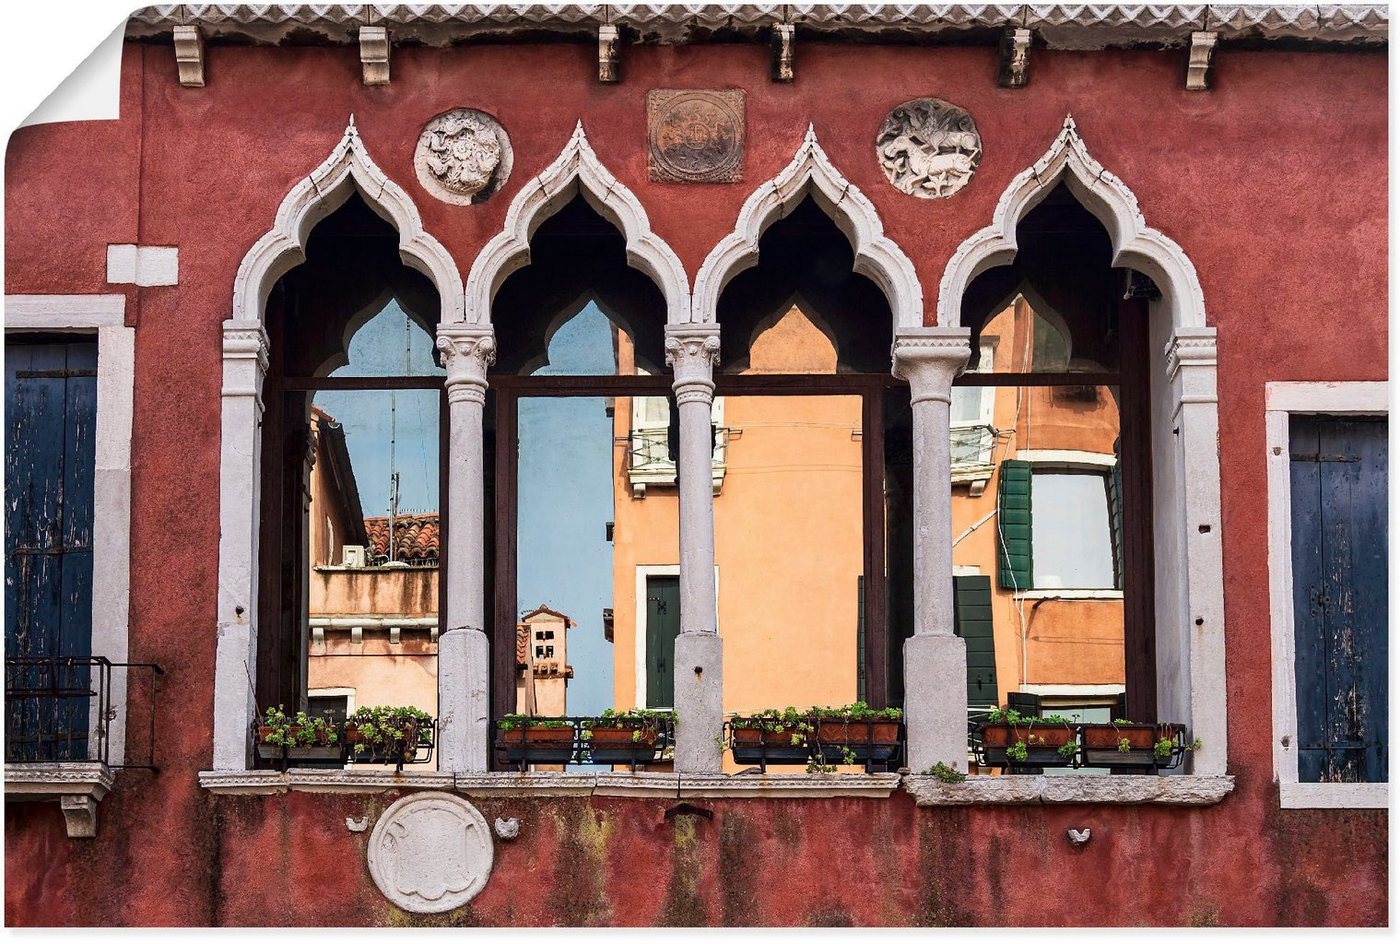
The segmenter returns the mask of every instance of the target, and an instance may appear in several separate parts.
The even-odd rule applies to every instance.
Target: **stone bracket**
[[[999,61],[998,86],[1010,88],[1021,88],[1027,86],[1029,79],[1029,55],[1033,37],[1033,30],[1019,28],[1009,28],[1003,33],[999,49]]]
[[[58,762],[33,764],[7,764],[5,768],[5,799],[7,803],[39,801],[58,801],[65,819],[67,834],[70,838],[94,838],[97,833],[97,805],[114,784],[114,774],[106,764],[99,762]]]
[[[617,26],[609,24],[601,24],[598,28],[598,82],[608,84],[614,84],[620,81],[620,69],[619,30]]]
[[[367,86],[381,86],[390,84],[390,49],[391,45],[387,28],[382,26],[362,26],[358,33],[363,84]]]
[[[189,87],[203,87],[205,83],[205,47],[202,29],[197,25],[178,25],[173,28],[173,38],[180,86]]]
[[[1196,31],[1191,33],[1186,72],[1185,89],[1190,90],[1206,90],[1210,88],[1211,71],[1215,49],[1219,38],[1219,33],[1212,31]]]
[[[794,66],[795,25],[786,23],[774,24],[772,36],[772,60],[771,77],[773,82],[790,83],[795,79]]]

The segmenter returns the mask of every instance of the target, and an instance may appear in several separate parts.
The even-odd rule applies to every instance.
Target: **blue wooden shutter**
[[[1003,589],[1028,589],[1032,587],[1032,512],[1031,493],[1032,463],[1020,460],[1005,460],[1000,465],[998,487],[998,586]]]
[[[1387,525],[1387,421],[1298,415],[1290,423],[1290,469],[1299,773],[1301,782],[1386,782],[1388,778],[1387,672],[1388,668]]]

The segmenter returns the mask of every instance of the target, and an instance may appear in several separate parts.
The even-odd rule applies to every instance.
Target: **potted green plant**
[[[1072,766],[1078,751],[1075,722],[1071,719],[1056,715],[1040,716],[1025,716],[1013,709],[993,709],[980,729],[984,758],[988,766],[1013,767],[1017,766],[1054,767]]]
[[[621,711],[607,709],[599,716],[583,720],[580,724],[580,739],[587,743],[589,758],[592,763],[609,764],[623,763],[632,764],[652,761],[665,743],[663,733],[676,719],[675,711],[632,709]]]
[[[848,705],[837,707],[813,707],[809,713],[814,720],[816,751],[822,759],[840,757],[843,763],[889,761],[898,754],[901,746],[900,734],[901,710],[893,707],[880,709],[871,708],[865,701],[858,701]]]
[[[259,756],[265,759],[282,759],[316,761],[338,760],[341,755],[340,730],[330,717],[312,716],[300,711],[290,717],[281,705],[267,708],[257,727],[257,747]]]
[[[1162,768],[1175,766],[1184,752],[1196,748],[1198,744],[1186,745],[1185,740],[1185,726],[1180,724],[1135,723],[1126,719],[1115,719],[1108,723],[1086,724],[1080,726],[1084,749],[1084,758],[1087,765],[1118,767]]]
[[[368,706],[357,709],[345,722],[345,739],[350,748],[352,760],[369,763],[390,763],[398,765],[415,761],[419,748],[432,748],[433,717],[420,709],[410,706]]]
[[[538,763],[561,764],[572,762],[575,758],[576,731],[573,722],[564,718],[537,717],[520,714],[508,714],[496,721],[498,748],[503,749],[509,762],[519,764]]]
[[[794,763],[803,764],[807,762],[811,750],[808,738],[815,728],[814,719],[790,706],[782,710],[766,709],[750,715],[733,717],[729,722],[731,751],[735,762],[741,764]]]

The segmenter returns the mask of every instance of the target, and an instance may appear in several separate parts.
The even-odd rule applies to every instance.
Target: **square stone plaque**
[[[646,93],[649,178],[654,181],[701,183],[741,182],[745,131],[745,91],[740,89],[694,90],[654,89]]]

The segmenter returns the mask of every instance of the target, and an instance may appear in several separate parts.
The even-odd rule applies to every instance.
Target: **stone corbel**
[[[381,86],[390,84],[390,42],[387,28],[382,26],[362,26],[359,31],[359,42],[363,84],[369,86]]]
[[[619,28],[611,24],[601,24],[598,29],[598,82],[612,85],[620,81],[619,60]]]
[[[1186,90],[1206,90],[1210,88],[1211,71],[1215,48],[1219,38],[1219,33],[1212,31],[1196,31],[1191,33],[1185,84]]]
[[[1023,88],[1029,83],[1029,55],[1033,34],[1032,30],[1020,28],[1008,28],[1003,34],[1000,46],[998,83],[1000,87],[1015,88]]]
[[[196,25],[176,25],[173,30],[173,37],[180,84],[185,87],[203,87],[205,83],[205,47],[201,28]]]
[[[772,81],[789,83],[794,81],[794,66],[795,24],[781,23],[773,26],[772,43]]]

